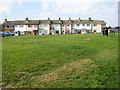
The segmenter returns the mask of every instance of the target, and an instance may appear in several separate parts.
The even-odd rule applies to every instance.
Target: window
[[[90,33],[90,30],[88,29],[87,28],[86,33]]]
[[[52,23],[50,26],[53,27]]]
[[[43,30],[44,35],[45,34],[48,34],[48,30]]]
[[[15,28],[13,27],[15,26],[11,25],[11,29]]]
[[[61,26],[64,27],[64,25]]]
[[[24,35],[24,32],[22,31],[20,31],[20,35]]]
[[[23,25],[18,26],[21,27],[23,27]]]
[[[72,27],[75,27],[75,24],[72,24]]]
[[[90,24],[87,24],[87,26],[90,26]]]
[[[96,32],[96,30],[93,31]]]
[[[81,30],[77,29],[77,33],[80,33],[80,31]]]
[[[18,25],[15,25],[15,27],[18,27]]]
[[[32,25],[28,25],[28,27],[32,27]]]
[[[105,24],[102,24],[102,27],[105,27]]]
[[[68,25],[67,25],[68,27],[70,26]]]
[[[85,26],[85,24],[82,24],[82,26]]]
[[[6,26],[6,28],[9,28],[9,26]]]
[[[34,27],[37,27],[37,25],[34,25]]]
[[[31,35],[32,33],[32,31],[28,31],[28,34]]]
[[[97,26],[97,24],[94,24],[94,26]]]
[[[14,27],[12,24],[11,27]]]
[[[79,24],[76,25],[79,26]]]
[[[47,24],[45,24],[44,27],[47,27]]]

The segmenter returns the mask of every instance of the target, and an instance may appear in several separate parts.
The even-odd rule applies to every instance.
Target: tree
[[[0,32],[2,29],[2,24],[0,24]]]

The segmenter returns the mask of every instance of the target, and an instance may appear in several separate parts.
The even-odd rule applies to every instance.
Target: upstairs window
[[[11,29],[15,28],[13,27],[15,26],[11,25]]]
[[[18,26],[21,27],[23,27],[23,25]]]
[[[37,27],[37,25],[34,25],[34,27]]]
[[[72,27],[75,27],[75,24],[72,24]]]
[[[9,26],[6,26],[6,28],[9,28]]]
[[[97,26],[97,24],[94,24],[94,26]]]
[[[47,27],[47,24],[45,24],[44,27]]]
[[[79,24],[76,25],[79,26]]]
[[[64,27],[64,25],[61,26]]]
[[[105,24],[102,24],[102,27],[105,27]]]
[[[29,28],[33,27],[31,26],[33,25],[28,25]]]
[[[53,27],[53,24],[49,25],[52,27]]]
[[[15,25],[15,27],[18,27],[18,25]]]
[[[82,24],[82,26],[85,26],[85,24]]]
[[[87,24],[87,26],[90,26],[90,24]]]

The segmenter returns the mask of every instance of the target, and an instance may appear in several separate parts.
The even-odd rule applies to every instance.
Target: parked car
[[[2,32],[1,33],[2,37],[10,36],[14,36],[14,33],[8,32],[4,32],[6,31]]]
[[[10,35],[6,32],[1,32],[2,37],[8,36]]]
[[[7,32],[9,36],[14,36],[16,34],[9,32]]]

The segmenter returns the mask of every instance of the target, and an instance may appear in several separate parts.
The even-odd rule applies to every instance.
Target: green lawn
[[[117,88],[118,86],[118,34],[106,36],[102,36],[101,34],[83,34],[85,35],[77,34],[69,34],[65,35],[54,35],[32,36],[22,36],[6,37],[2,39],[2,67],[3,83],[3,87],[10,88],[64,88]],[[92,40],[83,40],[86,39],[89,38]]]

